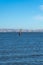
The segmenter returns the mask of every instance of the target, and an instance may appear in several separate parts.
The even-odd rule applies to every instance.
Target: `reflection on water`
[[[18,34],[19,33],[0,33],[0,65],[43,65],[43,33],[22,33],[20,37]]]

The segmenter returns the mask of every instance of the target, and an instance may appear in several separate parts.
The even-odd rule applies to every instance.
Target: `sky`
[[[0,28],[4,28],[13,29],[43,29],[43,0],[0,0]]]

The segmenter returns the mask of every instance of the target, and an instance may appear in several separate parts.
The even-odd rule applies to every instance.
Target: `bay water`
[[[18,32],[3,32],[5,33],[0,32],[0,65],[43,65],[43,32],[25,32],[21,33],[20,37]]]

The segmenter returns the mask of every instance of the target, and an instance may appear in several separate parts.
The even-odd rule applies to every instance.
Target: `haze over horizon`
[[[43,29],[43,0],[0,0],[0,28],[4,28],[15,29]]]

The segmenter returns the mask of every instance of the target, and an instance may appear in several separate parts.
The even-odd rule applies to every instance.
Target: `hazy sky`
[[[21,29],[19,28],[26,29],[42,29],[43,27],[43,0],[0,0],[0,28],[8,28]]]

